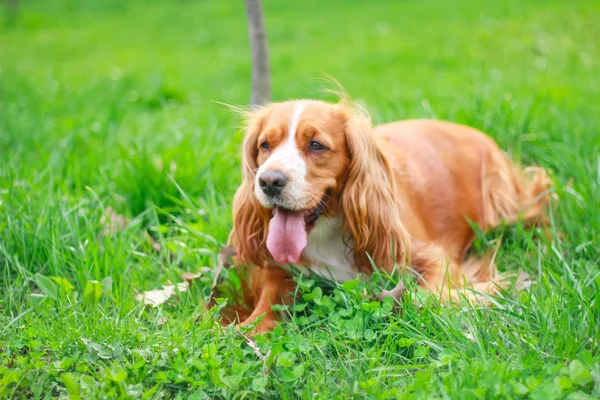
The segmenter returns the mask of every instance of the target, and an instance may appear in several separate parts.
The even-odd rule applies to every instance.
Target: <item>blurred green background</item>
[[[242,121],[225,104],[246,107],[250,96],[250,57],[245,10],[242,0],[121,1],[21,0],[15,16],[3,9],[0,22],[0,300],[2,316],[0,396],[77,393],[88,374],[100,384],[87,394],[114,396],[156,390],[148,396],[187,394],[202,386],[203,393],[228,397],[247,389],[261,367],[251,350],[241,355],[233,349],[245,345],[233,332],[220,342],[211,331],[214,327],[197,305],[210,288],[211,276],[178,305],[165,311],[177,327],[158,324],[162,311],[145,312],[134,300],[134,294],[180,278],[178,272],[212,264],[231,227],[230,204],[240,178],[239,165]],[[581,354],[598,330],[600,200],[600,115],[599,110],[600,72],[600,3],[596,1],[326,1],[269,1],[264,1],[274,100],[308,97],[335,100],[323,90],[333,87],[326,77],[335,77],[355,100],[364,105],[377,123],[406,118],[440,118],[468,124],[491,134],[508,153],[525,164],[537,164],[551,169],[561,201],[552,212],[554,235],[562,239],[555,245],[537,242],[520,230],[513,232],[499,257],[503,270],[525,269],[543,283],[525,303],[529,346],[517,339],[487,338],[483,344],[441,335],[462,330],[453,313],[445,310],[440,318],[454,327],[422,333],[419,340],[433,349],[429,359],[406,354],[389,344],[355,344],[358,354],[347,353],[345,337],[334,339],[334,351],[305,361],[306,373],[295,382],[276,374],[266,380],[261,396],[310,396],[312,392],[381,397],[389,390],[441,397],[447,390],[479,397],[557,394],[598,395],[598,374],[592,382],[571,378],[568,390],[559,385],[562,361],[580,356],[584,371],[597,371],[598,350]],[[40,275],[61,277],[82,294],[89,281],[111,277],[114,284],[92,311],[77,302],[66,305],[56,299],[38,302]],[[134,367],[139,360],[127,351],[98,363],[78,358],[93,351],[79,340],[84,337],[125,349],[178,346],[183,355]],[[189,361],[201,357],[195,348],[217,346],[228,370],[243,362],[249,367],[226,385],[203,375],[191,384]],[[130,219],[137,216],[124,232],[103,238],[101,218],[108,205]],[[445,348],[464,351],[454,366],[457,377],[447,376],[433,368]],[[175,257],[151,253],[139,234],[147,228]],[[329,320],[323,317],[307,332],[299,328],[294,340],[309,340],[329,328]],[[468,322],[485,337],[492,316],[475,313]],[[479,371],[488,369],[506,375],[481,389]],[[509,334],[515,320],[496,320],[498,335]],[[381,364],[393,369],[398,364],[413,367],[382,376]],[[338,368],[356,358],[380,361]],[[291,348],[288,341],[273,338],[268,346]],[[502,361],[487,359],[495,342]],[[376,350],[402,354],[402,359],[371,353]],[[52,363],[75,358],[54,371]],[[15,367],[15,356],[25,359]]]

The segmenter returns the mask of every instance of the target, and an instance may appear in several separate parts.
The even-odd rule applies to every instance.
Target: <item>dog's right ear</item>
[[[409,236],[401,220],[398,209],[401,203],[396,195],[393,172],[388,160],[380,150],[373,138],[370,119],[346,106],[341,105],[341,114],[345,120],[345,131],[350,161],[347,179],[341,196],[340,203],[343,214],[344,229],[352,238],[354,249],[354,257],[358,268],[363,271],[372,271],[371,260],[379,267],[390,272],[396,263],[404,264],[408,258],[408,250]]]
[[[229,238],[229,245],[234,246],[237,252],[238,261],[244,265],[254,264],[260,266],[267,260],[268,256],[266,241],[268,226],[271,215],[270,211],[261,205],[254,194],[254,184],[258,167],[257,161],[258,151],[258,138],[273,109],[273,105],[269,105],[249,114],[246,123],[246,133],[242,148],[242,182],[235,195],[233,205],[233,218],[234,226]]]

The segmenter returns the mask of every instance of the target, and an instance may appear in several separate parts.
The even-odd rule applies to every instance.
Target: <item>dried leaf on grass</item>
[[[212,268],[205,266],[201,268],[199,272],[183,272],[181,273],[181,277],[190,285],[196,280],[200,278],[203,274],[209,272]]]
[[[242,335],[246,341],[249,347],[251,347],[256,356],[262,361],[266,361],[272,352],[270,350],[265,354],[263,355],[260,349],[254,340],[253,340],[246,335],[242,334]]]
[[[125,216],[121,215],[116,212],[110,206],[106,208],[105,213],[100,219],[100,223],[103,227],[102,235],[107,236],[113,235],[123,230],[130,222]]]
[[[512,281],[512,287],[517,291],[521,291],[526,289],[536,284],[536,282],[532,279],[530,275],[521,270],[516,273],[512,274],[504,274],[502,278],[506,281]]]
[[[144,292],[136,295],[136,300],[140,301],[147,305],[155,307],[164,303],[178,292],[186,292],[193,282],[201,277],[206,272],[210,271],[211,267],[202,267],[200,271],[195,273],[193,272],[182,272],[181,277],[186,281],[173,285],[163,285],[163,289],[157,289]]]
[[[232,265],[229,260],[231,258],[237,255],[237,253],[234,247],[230,246],[223,246],[219,252],[218,257],[218,261],[219,265],[225,268],[230,268]]]
[[[266,376],[269,372],[270,368],[267,368],[267,363],[271,355],[271,350],[267,351],[267,353],[263,355],[260,349],[254,340],[253,340],[246,335],[242,334],[248,345],[253,351],[257,358],[262,361],[263,365],[263,376]]]
[[[153,249],[158,253],[161,253],[162,249],[160,244],[146,231],[145,234],[145,236],[148,240]]]
[[[149,305],[156,307],[164,303],[178,292],[186,292],[190,285],[186,282],[181,282],[175,285],[163,285],[162,289],[157,289],[138,294],[136,296],[136,300],[140,301],[144,304]]]
[[[218,257],[218,263],[217,270],[215,274],[211,291],[212,292],[218,283],[218,279],[223,268],[229,269],[232,265],[229,259],[237,254],[235,248],[228,246],[223,246],[219,252]]]
[[[403,281],[400,281],[394,288],[388,291],[389,290],[384,290],[379,293],[379,298],[382,300],[386,298],[391,297],[396,300],[398,300],[402,298],[407,289]]]
[[[200,272],[195,273],[193,272],[183,272],[180,274],[183,279],[189,284],[191,285],[192,282],[202,276],[202,271]]]

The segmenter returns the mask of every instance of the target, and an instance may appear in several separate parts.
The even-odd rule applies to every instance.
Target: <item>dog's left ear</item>
[[[247,121],[246,133],[242,147],[242,182],[235,195],[233,203],[233,216],[234,226],[229,238],[229,245],[234,246],[236,250],[239,262],[244,265],[252,264],[261,266],[267,258],[266,239],[270,214],[268,210],[261,206],[254,194],[254,182],[258,165],[257,166],[258,147],[257,142],[264,125],[272,110],[272,106],[266,106],[250,114]]]
[[[401,222],[392,168],[372,136],[372,131],[370,119],[347,106],[339,105],[345,124],[345,131],[349,155],[351,160],[347,179],[341,195],[341,205],[344,229],[350,236],[353,242],[354,256],[357,267],[363,271],[372,271],[370,258],[378,268],[391,271],[396,263],[404,264],[407,256],[408,234]]]

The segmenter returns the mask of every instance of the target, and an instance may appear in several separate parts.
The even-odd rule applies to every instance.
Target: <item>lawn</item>
[[[333,100],[325,76],[334,76],[371,114],[375,123],[418,117],[448,119],[473,126],[491,134],[507,152],[524,164],[537,164],[550,169],[559,201],[552,205],[550,235],[516,225],[478,237],[478,249],[501,237],[503,244],[496,259],[502,272],[526,271],[537,283],[521,292],[509,291],[492,308],[439,306],[419,293],[409,293],[399,312],[390,301],[373,301],[372,292],[394,283],[381,277],[339,285],[302,277],[296,304],[285,311],[289,320],[271,334],[248,341],[234,329],[218,327],[215,308],[206,312],[204,303],[211,290],[218,253],[231,227],[231,200],[240,179],[241,120],[224,103],[245,107],[249,99],[250,63],[245,12],[242,0],[23,1],[16,20],[0,13],[0,398],[48,397],[95,398],[482,398],[583,399],[600,397],[600,95],[600,3],[593,1],[284,1],[264,1],[275,100],[308,97]],[[182,272],[204,272],[189,289],[158,308],[142,306],[135,294],[180,281]],[[108,207],[129,219],[122,229],[108,230],[105,215]],[[162,250],[154,251],[145,231],[155,237]],[[237,275],[223,271],[223,278],[235,284]]]

